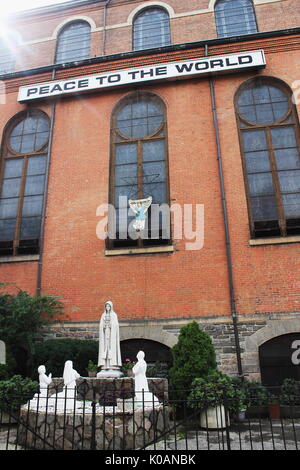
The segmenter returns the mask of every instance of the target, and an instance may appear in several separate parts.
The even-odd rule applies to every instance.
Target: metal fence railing
[[[64,450],[158,450],[166,451],[199,450],[298,450],[300,445],[300,397],[292,396],[270,400],[265,397],[252,396],[244,408],[235,398],[224,395],[223,400],[214,406],[204,407],[202,401],[188,399],[189,392],[185,392],[185,398],[173,398],[173,392],[169,392],[170,399],[164,394],[158,400],[154,394],[141,392],[141,397],[130,396],[126,393],[107,391],[91,400],[86,398],[76,389],[64,389],[63,391],[44,396],[40,394],[35,396],[20,407],[16,407],[17,401],[22,402],[22,397],[14,397],[14,408],[8,402],[0,411],[0,450],[24,450],[28,449],[45,450],[55,449]]]

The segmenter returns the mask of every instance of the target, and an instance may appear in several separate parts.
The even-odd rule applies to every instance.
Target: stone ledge
[[[160,246],[158,247],[137,248],[125,249],[105,250],[105,256],[111,256],[130,255],[148,254],[165,253],[173,253],[174,251],[174,247],[172,246]]]
[[[23,262],[38,261],[40,257],[38,256],[40,255],[21,255],[19,256],[6,256],[0,257],[0,264],[3,263],[8,263]]]
[[[268,238],[254,239],[250,239],[249,241],[249,245],[252,246],[260,246],[267,245],[282,244],[295,243],[299,243],[300,241],[300,236],[291,236],[287,237]]]

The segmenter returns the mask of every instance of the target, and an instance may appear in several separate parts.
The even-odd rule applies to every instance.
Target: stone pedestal
[[[31,448],[40,449],[72,449],[76,450],[101,449],[106,450],[139,449],[165,433],[168,429],[169,421],[168,396],[168,384],[167,379],[155,378],[148,378],[149,390],[159,399],[159,403],[149,402],[141,403],[136,401],[134,397],[134,379],[130,377],[125,377],[117,379],[80,377],[76,382],[76,398],[73,409],[58,409],[55,403],[47,407],[38,407],[38,402],[33,400],[21,408],[20,417],[21,423],[18,430],[18,444]],[[63,382],[61,378],[54,378],[49,391],[50,397],[62,388]]]

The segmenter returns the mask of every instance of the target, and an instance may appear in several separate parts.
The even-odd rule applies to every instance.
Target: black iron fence
[[[111,391],[105,392],[91,400],[84,397],[82,391],[66,389],[48,396],[37,395],[19,407],[15,407],[17,402],[22,402],[22,396],[14,396],[14,408],[8,403],[1,406],[0,417],[0,450],[24,450],[28,449],[45,450],[53,449],[68,450],[160,450],[164,451],[203,450],[298,450],[300,443],[300,397],[292,396],[270,401],[254,395],[245,409],[234,398],[224,395],[222,402],[205,408],[202,401],[187,399],[189,392],[185,393],[186,399],[169,399],[165,393],[158,400],[154,394],[142,392],[140,397],[117,394]],[[171,398],[174,394],[169,392]]]

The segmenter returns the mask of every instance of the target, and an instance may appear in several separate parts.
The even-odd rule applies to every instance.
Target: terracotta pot
[[[280,419],[280,405],[275,403],[274,404],[270,404],[268,405],[269,413],[270,418],[275,419]]]
[[[132,369],[127,369],[126,373],[127,377],[133,377],[133,373]]]
[[[96,377],[97,373],[97,371],[88,371],[88,375],[90,378],[95,377]]]

